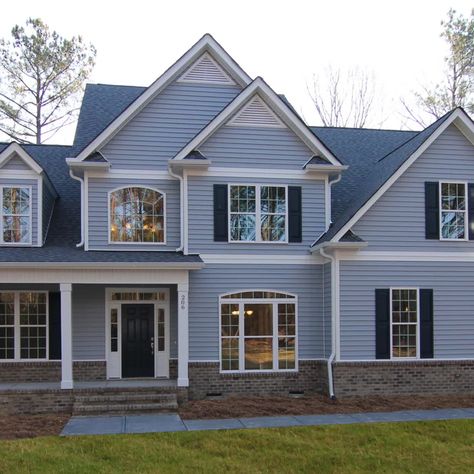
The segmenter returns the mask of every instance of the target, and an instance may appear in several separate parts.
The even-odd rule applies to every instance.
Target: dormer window
[[[165,243],[165,195],[154,189],[143,187],[125,187],[113,191],[109,193],[110,226],[109,231],[109,237],[110,243]]]
[[[3,244],[31,244],[32,237],[31,226],[32,228],[31,203],[31,187],[17,187],[3,186],[0,187],[2,203],[0,211],[1,217],[1,223],[0,242]]]

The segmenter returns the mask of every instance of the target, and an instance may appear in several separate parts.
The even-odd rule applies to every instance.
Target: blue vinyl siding
[[[175,250],[180,244],[179,181],[174,179],[156,180],[151,179],[99,178],[90,178],[88,186],[88,221],[89,249],[99,249],[128,250],[135,248],[154,250]],[[134,185],[151,187],[166,194],[165,224],[166,228],[166,245],[158,244],[108,244],[109,225],[108,220],[108,192],[117,188]]]
[[[314,241],[325,229],[325,184],[323,180],[296,179],[233,178],[190,176],[188,180],[188,209],[189,231],[189,253],[219,253],[236,254],[241,253],[290,254],[309,254],[309,247]],[[213,229],[213,184],[266,184],[302,186],[302,198],[303,214],[302,218],[303,238],[301,243],[276,244],[268,243],[238,243],[214,242]]]
[[[27,171],[31,171],[31,169],[19,156],[15,154],[2,168],[2,170],[11,170],[18,171],[16,170]]]
[[[113,137],[101,150],[104,155],[116,169],[135,169],[166,170],[168,166],[168,160],[172,158],[213,118],[240,92],[241,87],[235,86],[178,83],[174,82],[167,87]]]
[[[341,359],[346,360],[358,360],[375,359],[375,288],[406,287],[430,288],[434,290],[434,358],[474,358],[474,319],[473,315],[474,301],[474,262],[396,262],[342,261],[340,265],[340,335]]]
[[[189,311],[189,335],[190,361],[197,360],[219,360],[219,296],[225,293],[234,292],[245,289],[266,289],[292,293],[298,295],[298,321],[299,359],[308,359],[323,358],[323,325],[322,270],[321,265],[226,265],[220,264],[212,265],[208,264],[205,269],[190,272]]]
[[[458,180],[474,183],[474,147],[454,125],[450,125],[434,142],[353,227],[353,231],[369,243],[368,250],[444,251],[472,252],[474,248],[474,242],[460,242],[429,240],[425,240],[425,211],[424,182],[429,181]]]

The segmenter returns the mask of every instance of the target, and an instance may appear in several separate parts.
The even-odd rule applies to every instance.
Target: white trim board
[[[39,164],[16,142],[11,142],[0,154],[0,169],[16,154],[31,170],[37,174],[40,174],[43,170]]]
[[[229,104],[199,133],[172,159],[175,160],[182,160],[190,153],[197,148],[222,126],[228,122],[241,107],[245,106],[253,96],[258,95],[265,103],[306,145],[315,154],[321,155],[333,165],[338,166],[343,166],[338,160],[310,130],[306,125],[283,101],[265,82],[262,78],[258,77],[246,88]]]
[[[169,84],[206,51],[211,53],[214,58],[225,68],[228,73],[237,83],[243,87],[247,86],[252,80],[211,35],[206,34],[196,43],[179,59],[168,69],[153,83],[129,106],[117,117],[91,142],[83,149],[75,159],[69,160],[69,164],[82,161],[92,153],[101,147],[107,142],[127,123],[135,116]]]
[[[331,240],[331,242],[339,241],[360,219],[385,193],[428,148],[451,124],[454,124],[466,137],[470,142],[474,144],[474,125],[472,121],[461,108],[457,108],[451,114],[425,141],[398,169],[370,198],[338,232],[334,236]]]
[[[200,256],[206,264],[236,264],[249,265],[254,264],[277,265],[318,265],[326,263],[328,261],[319,255],[299,255],[263,254],[258,255],[254,254],[236,254],[234,255],[226,253],[228,254],[201,254]]]
[[[406,261],[441,262],[445,261],[450,262],[474,262],[474,252],[423,252],[383,251],[361,251],[356,253],[348,253],[338,252],[338,259],[341,261]]]
[[[201,169],[187,169],[187,176],[229,177],[258,178],[287,179],[325,180],[327,177],[327,172],[311,173],[301,170],[284,169],[280,170],[275,169],[271,170],[259,168],[254,168],[214,167],[212,166],[205,170]]]

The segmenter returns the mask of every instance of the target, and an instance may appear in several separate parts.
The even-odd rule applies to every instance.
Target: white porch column
[[[188,311],[188,285],[180,283],[178,286],[178,378],[177,383],[178,387],[188,387],[189,385],[188,371],[189,353],[189,334]]]
[[[60,284],[61,300],[61,350],[62,370],[61,389],[73,389],[73,377],[72,354],[72,284]]]

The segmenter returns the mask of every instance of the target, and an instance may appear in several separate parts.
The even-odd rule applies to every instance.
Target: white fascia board
[[[82,161],[88,156],[107,142],[127,123],[153,99],[187,67],[203,53],[208,51],[219,62],[223,64],[228,73],[243,87],[247,86],[252,80],[245,72],[228,54],[211,35],[206,34],[196,43],[176,62],[168,69],[153,83],[107,127],[88,145],[81,151],[77,157],[77,161]]]
[[[0,154],[0,168],[4,166],[15,154],[21,159],[29,166],[31,170],[38,174],[42,173],[44,171],[39,164],[16,142],[13,142],[5,148]]]
[[[173,167],[201,169],[207,169],[212,163],[212,161],[207,159],[193,159],[179,160],[179,161],[171,159],[167,161]]]
[[[320,248],[321,249],[327,248],[329,250],[333,249],[334,250],[340,249],[357,250],[364,248],[368,246],[368,242],[338,242],[326,241],[311,248],[310,251],[312,253],[319,252]]]
[[[111,166],[109,162],[101,162],[85,161],[79,160],[75,158],[66,158],[66,162],[71,168],[90,169],[109,169]]]
[[[330,172],[335,171],[343,171],[348,169],[348,165],[307,165],[303,168],[308,172],[314,171],[319,172],[326,171]]]
[[[175,160],[181,160],[198,147],[222,126],[253,96],[258,94],[283,121],[308,147],[312,152],[320,154],[330,162],[333,166],[343,166],[337,159],[308,128],[304,123],[265,82],[262,78],[258,77],[229,104],[198,134],[172,159]]]
[[[457,108],[438,128],[398,169],[372,196],[336,234],[331,240],[331,242],[336,242],[350,230],[360,219],[385,193],[404,173],[453,122],[460,130],[463,134],[468,133],[474,138],[474,126],[471,120],[462,109]],[[461,128],[461,124],[464,129]]]
[[[120,269],[139,270],[143,268],[165,270],[190,270],[201,269],[205,267],[205,263],[195,262],[182,262],[170,263],[148,262],[63,262],[0,262],[0,268],[6,268],[39,269],[45,268],[58,269],[112,269],[116,270]]]

